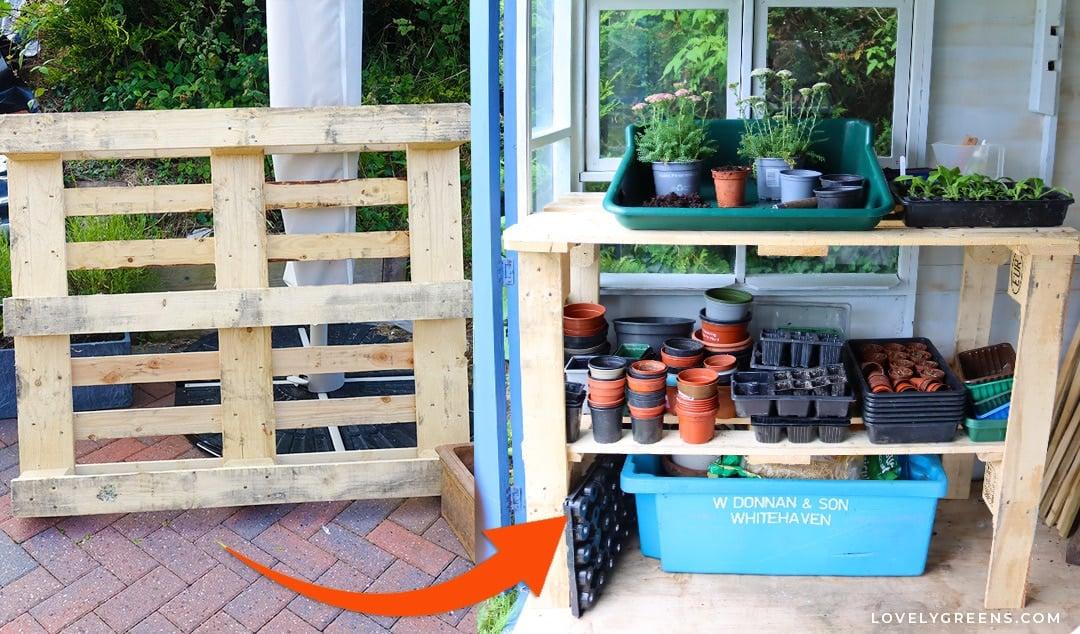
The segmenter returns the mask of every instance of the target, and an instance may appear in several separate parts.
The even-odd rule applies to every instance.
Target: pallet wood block
[[[467,444],[445,445],[436,448],[442,467],[441,515],[464,548],[470,560],[476,562],[477,517],[475,480],[473,473],[473,445]]]
[[[94,113],[0,116],[0,152],[9,156],[14,297],[4,301],[5,333],[15,338],[19,385],[21,474],[12,481],[12,510],[16,516],[43,516],[342,499],[439,495],[442,477],[434,446],[469,439],[465,318],[471,314],[471,285],[464,277],[458,147],[470,137],[468,105]],[[64,189],[62,159],[211,156],[210,184]],[[407,148],[409,180],[371,179],[300,183],[265,183],[264,162],[267,153],[380,151]],[[139,240],[65,244],[65,218],[119,214],[187,212],[210,209],[214,218],[215,236],[196,240]],[[72,386],[219,379],[221,404],[72,413]],[[267,235],[266,210],[282,207],[303,208],[409,204],[410,230],[346,234]],[[274,402],[272,377],[297,373],[414,369],[417,394]],[[123,438],[222,432],[223,458],[76,465],[74,439]],[[68,297],[66,271],[143,267],[213,267],[214,288],[210,290]],[[271,289],[268,270],[272,262],[411,257],[413,282]],[[356,424],[406,423],[416,421],[419,447],[277,456],[276,430]],[[143,332],[218,329],[218,351],[70,359],[69,337],[119,331]],[[413,320],[418,336],[410,343],[332,346],[272,350],[270,334],[275,325]]]

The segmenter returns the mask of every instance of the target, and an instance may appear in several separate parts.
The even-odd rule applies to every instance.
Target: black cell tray
[[[636,526],[636,515],[633,495],[622,492],[620,485],[620,475],[625,456],[602,456],[597,458],[584,477],[564,503],[564,512],[567,518],[565,536],[568,552],[571,609],[574,616],[579,618],[584,611],[593,606],[609,581],[617,560]]]
[[[793,368],[806,368],[840,363],[843,339],[837,335],[833,335],[784,329],[785,330],[763,330],[754,345],[753,361],[761,365],[755,367],[772,369]]]
[[[864,421],[870,442],[874,444],[896,444],[942,442],[950,442],[955,439],[959,424],[955,421],[931,423],[922,422],[879,424]]]
[[[737,414],[741,417],[773,415],[783,417],[805,418],[809,417],[826,418],[840,418],[847,417],[850,406],[855,399],[850,393],[850,382],[845,396],[792,395],[776,395],[774,391],[775,381],[775,371],[751,371],[749,372],[736,372],[732,379],[732,396]],[[748,383],[757,383],[769,386],[764,395],[750,395],[745,392]]]
[[[751,427],[758,442],[771,444],[780,442],[785,431],[791,443],[808,443],[819,437],[824,443],[839,443],[846,439],[850,430],[850,418],[799,418],[772,416],[751,416]]]
[[[1046,198],[1036,201],[914,201],[905,197],[900,198],[906,209],[904,219],[906,226],[913,227],[1054,227],[1063,225],[1068,208],[1075,202],[1072,198],[1055,192]]]

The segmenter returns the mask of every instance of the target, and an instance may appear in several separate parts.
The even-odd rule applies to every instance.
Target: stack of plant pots
[[[701,343],[709,354],[714,355],[726,354],[736,357],[739,368],[745,369],[749,367],[753,346],[753,340],[749,333],[749,327],[752,316],[753,296],[747,292],[728,287],[711,289],[705,293],[705,305],[700,314],[701,328],[693,334],[693,338]]]
[[[598,356],[589,361],[588,402],[592,420],[593,437],[596,442],[606,444],[617,442],[622,437],[622,426],[623,412],[626,401],[626,379],[627,359],[615,356]]]
[[[700,342],[692,339],[682,338],[672,338],[665,341],[661,348],[661,359],[668,369],[668,374],[666,386],[667,400],[667,411],[672,414],[676,413],[677,374],[683,370],[698,367],[704,358],[705,354],[704,345]]]
[[[577,382],[565,381],[565,401],[567,442],[574,442],[578,440],[580,436],[580,421],[582,410],[586,395],[586,386]]]
[[[704,444],[711,440],[715,433],[715,425],[719,407],[718,384],[719,376],[716,371],[706,368],[692,368],[681,371],[677,376],[677,385],[676,408],[679,420],[679,433],[682,440],[689,444]]]
[[[607,339],[609,325],[605,317],[606,311],[603,305],[588,303],[579,303],[565,306],[563,311],[564,353],[567,359],[576,356],[591,356],[607,354],[610,350],[610,344]]]
[[[662,433],[664,416],[667,408],[666,399],[667,366],[663,362],[652,360],[641,360],[630,365],[627,374],[628,391],[627,396],[631,418],[632,436],[635,442],[642,444],[651,444],[660,440]]]
[[[734,403],[732,399],[731,382],[733,374],[738,370],[737,365],[738,359],[732,355],[722,354],[705,357],[703,364],[705,368],[715,371],[718,375],[718,406],[717,419],[735,418],[736,414]]]

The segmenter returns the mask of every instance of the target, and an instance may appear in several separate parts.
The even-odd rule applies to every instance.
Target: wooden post
[[[563,515],[562,506],[568,493],[569,466],[566,447],[562,325],[562,254],[521,252],[519,256],[519,301],[520,329],[523,341],[520,358],[523,429],[521,467],[526,474],[526,499],[527,519],[531,521]],[[538,603],[540,607],[569,608],[569,590],[566,543],[560,541]]]
[[[1010,251],[1005,247],[975,247],[969,246],[964,248],[963,269],[955,334],[955,351],[959,352],[988,345],[997,284],[998,268],[1008,261]],[[945,498],[952,499],[967,499],[970,495],[971,481],[975,458],[971,453],[942,456],[943,466],[947,474],[949,488]],[[959,371],[958,361],[953,367]]]
[[[264,166],[263,152],[225,153],[214,151],[211,156],[214,215],[216,278],[217,289],[248,289],[269,288],[265,207],[263,198]],[[271,351],[271,329],[267,327],[219,329],[219,356],[221,368],[221,397],[223,444],[222,456],[226,463],[241,462],[272,462],[276,452],[276,438]]]
[[[1032,546],[1034,541],[1047,447],[1052,422],[1065,308],[1073,265],[1073,256],[1032,254],[1025,249],[1014,255],[1017,281],[1010,290],[1021,304],[1021,317],[1014,388],[1002,466],[1001,489],[998,496],[998,510],[994,518],[994,530],[985,599],[987,609],[1018,609],[1024,606]]]
[[[569,280],[570,290],[568,302],[573,303],[585,302],[590,303],[598,303],[600,295],[600,274],[599,245],[583,244],[571,249]]]
[[[13,296],[22,298],[60,296],[68,295],[62,164],[59,154],[30,160],[13,157],[9,160],[9,185],[10,233]],[[68,474],[74,467],[74,447],[72,385],[70,359],[70,338],[67,334],[14,338],[19,438],[20,471],[58,470]]]
[[[464,280],[459,148],[423,149],[410,146],[407,150],[411,272],[411,282],[440,282]],[[466,332],[464,319],[414,321],[413,333],[415,375],[417,438],[420,455],[433,455],[437,445],[468,443],[468,361],[466,357]]]

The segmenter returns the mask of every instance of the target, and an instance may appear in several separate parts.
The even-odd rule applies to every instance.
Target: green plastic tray
[[[967,385],[966,388],[973,402],[983,401],[990,398],[1004,393],[1011,392],[1013,385],[1014,377],[979,384]]]
[[[1006,433],[1007,423],[1007,419],[997,420],[982,420],[967,418],[964,423],[964,427],[970,440],[974,442],[997,442],[1004,441]]]
[[[868,184],[866,207],[861,209],[772,209],[777,201],[758,201],[755,176],[748,178],[746,193],[747,207],[723,209],[717,207],[710,169],[715,166],[747,163],[736,155],[738,144],[745,127],[745,120],[712,120],[707,123],[709,136],[715,143],[718,152],[706,160],[700,195],[711,204],[711,208],[648,208],[641,205],[655,194],[650,164],[638,162],[636,155],[637,126],[627,127],[627,150],[605,196],[603,205],[626,228],[640,230],[711,230],[734,231],[771,230],[804,231],[858,231],[873,229],[883,216],[893,211],[894,201],[873,149],[873,128],[868,122],[851,119],[832,119],[819,122],[817,136],[820,140],[814,144],[813,150],[824,158],[824,164],[806,166],[824,173],[852,173],[864,176]]]

